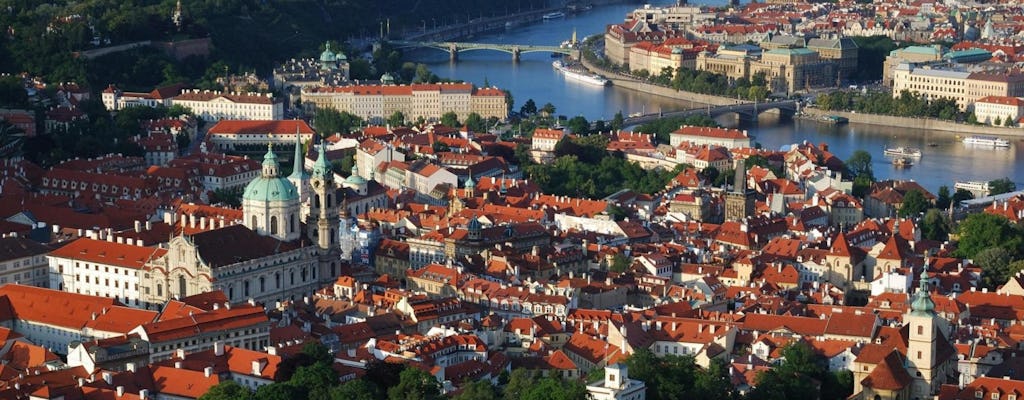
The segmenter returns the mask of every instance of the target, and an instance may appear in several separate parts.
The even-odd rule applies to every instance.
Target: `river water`
[[[748,130],[765,148],[777,149],[798,142],[828,143],[830,150],[844,160],[856,150],[863,149],[872,153],[875,175],[880,179],[914,179],[934,193],[942,185],[952,186],[955,180],[989,180],[1008,177],[1024,189],[1024,160],[1019,160],[1017,154],[1024,154],[1024,143],[1016,139],[1008,150],[967,146],[956,141],[954,133],[901,129],[863,125],[835,126],[809,121],[778,122],[764,117],[760,122],[737,127]],[[425,64],[440,77],[465,80],[481,86],[484,82],[511,91],[516,110],[528,99],[533,99],[539,107],[548,102],[556,106],[556,113],[570,117],[581,115],[592,121],[600,119],[610,120],[615,113],[621,111],[626,115],[636,112],[672,111],[693,108],[701,105],[614,87],[601,88],[566,79],[551,67],[552,58],[546,53],[523,53],[519,63],[513,63],[510,54],[493,51],[460,52],[458,62],[450,62],[447,52],[429,49],[406,51],[409,60]],[[570,38],[575,29],[579,38],[603,32],[607,24],[621,22],[626,14],[637,7],[634,3],[596,7],[592,10],[562,19],[518,26],[502,31],[461,40],[485,43],[556,45]],[[911,167],[897,170],[882,153],[885,146],[910,146],[920,148],[924,155]],[[725,126],[737,126],[735,121],[721,120]],[[712,0],[709,5],[722,5],[724,1]],[[654,1],[660,5],[668,2]]]

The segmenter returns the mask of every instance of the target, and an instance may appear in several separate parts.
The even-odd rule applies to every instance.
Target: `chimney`
[[[208,378],[212,376],[213,372],[213,368],[214,367],[208,366],[204,368],[204,376]]]
[[[106,371],[102,373],[102,378],[104,382],[108,385],[112,385],[112,373]]]
[[[120,398],[121,397],[124,395],[124,390],[125,390],[124,386],[117,386],[116,389],[116,397]]]
[[[277,346],[273,345],[271,345],[266,348],[267,353],[271,355],[278,355],[278,350]]]
[[[223,356],[225,348],[224,346],[225,346],[223,342],[217,341],[215,342],[214,343],[214,352],[215,356]]]
[[[135,220],[134,223],[134,229],[136,233],[140,233],[141,232],[141,228],[142,226],[141,221],[137,220]]]
[[[182,369],[183,365],[182,361],[177,361],[174,363],[174,367],[177,369]]]
[[[176,357],[182,360],[184,360],[186,357],[185,349],[181,348],[180,348],[176,350]]]
[[[133,362],[129,362],[125,364],[126,371],[131,372],[136,372],[136,364]]]
[[[140,390],[138,395],[140,400],[148,400],[149,389],[140,389]]]

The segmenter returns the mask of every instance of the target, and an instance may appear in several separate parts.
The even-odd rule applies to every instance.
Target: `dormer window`
[[[975,392],[975,398],[978,399],[982,399],[983,397],[983,392],[979,390]]]

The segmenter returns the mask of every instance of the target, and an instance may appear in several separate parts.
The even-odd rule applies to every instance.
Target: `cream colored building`
[[[915,66],[911,64],[901,64],[894,70],[893,89],[893,96],[898,97],[904,90],[917,93],[930,100],[943,98],[955,100],[960,110],[965,111],[973,110],[974,104],[979,99],[990,96],[1007,97],[1019,97],[1024,96],[1024,75],[1017,72],[971,72],[963,70],[941,68],[933,66]]]
[[[748,78],[763,72],[769,83],[769,90],[778,93],[790,93],[810,87],[820,87],[833,85],[835,62],[821,59],[818,53],[806,48],[779,48],[761,52],[745,47],[720,47],[716,53],[702,52],[697,56],[696,69],[725,75],[731,79]]]
[[[302,89],[302,100],[308,112],[320,108],[329,108],[350,113],[372,122],[379,123],[397,112],[401,112],[408,120],[422,117],[429,120],[439,120],[444,113],[455,112],[461,121],[474,112],[485,118],[495,117],[501,119],[507,118],[508,110],[504,91],[494,88],[474,88],[472,84],[460,83],[443,83],[437,84],[393,85],[363,85],[307,87]]]
[[[934,46],[911,46],[904,48],[891,51],[883,63],[883,85],[891,87],[893,83],[895,71],[897,66],[903,63],[923,63],[941,61],[944,52],[939,44]]]
[[[974,104],[974,113],[979,123],[989,124],[994,125],[1005,126],[1007,118],[1014,122],[1012,126],[1024,115],[1024,100],[1017,97],[995,96],[988,96],[978,100]]]

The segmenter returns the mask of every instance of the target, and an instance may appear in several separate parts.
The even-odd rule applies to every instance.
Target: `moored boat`
[[[893,160],[893,165],[898,168],[904,168],[909,167],[913,165],[913,160],[908,157],[895,157]]]
[[[556,12],[547,13],[542,16],[542,19],[547,20],[552,20],[562,18],[563,18],[567,15],[565,13],[560,11],[556,11]]]
[[[609,80],[599,75],[587,73],[584,71],[578,71],[568,67],[565,63],[560,60],[552,61],[552,66],[564,74],[568,78],[593,85],[600,86],[605,86],[609,84]]]
[[[920,157],[921,157],[921,152],[918,148],[898,146],[900,147],[887,147],[884,151],[884,155],[889,156]]]
[[[999,138],[992,136],[973,135],[963,139],[964,144],[995,147],[1009,147],[1010,143],[1008,140]]]

